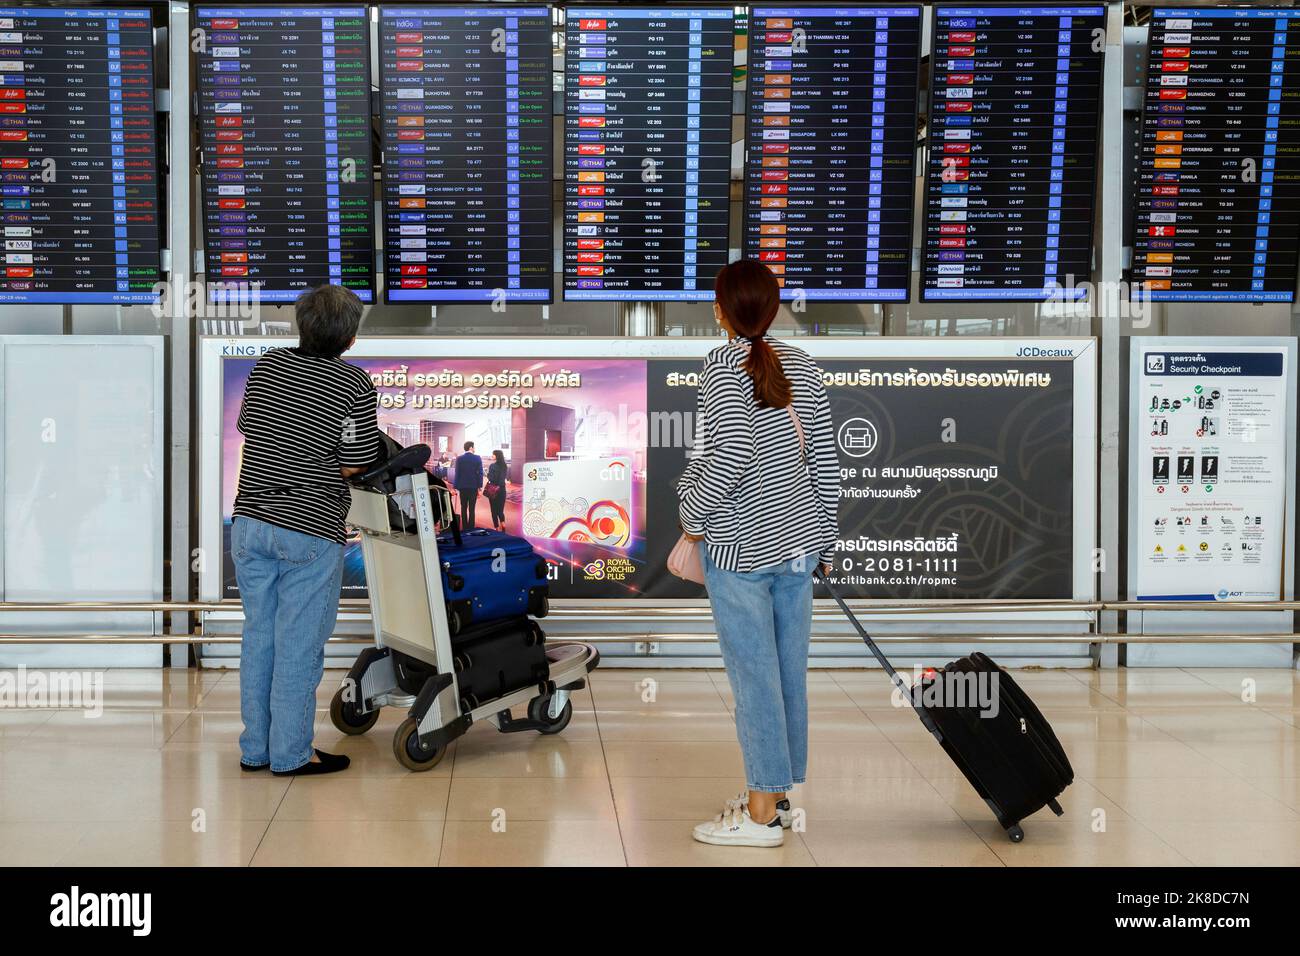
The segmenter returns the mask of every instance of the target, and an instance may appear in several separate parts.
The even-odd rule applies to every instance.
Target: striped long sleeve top
[[[677,483],[680,523],[684,531],[704,536],[712,561],[720,568],[744,573],[810,554],[829,562],[838,538],[839,464],[827,397],[820,368],[803,350],[769,336],[764,337],[779,355],[793,391],[793,405],[805,433],[804,455],[800,454],[797,432],[786,409],[759,408],[753,394],[753,383],[743,366],[751,344],[738,338],[711,351],[706,358],[699,389],[694,454]]]

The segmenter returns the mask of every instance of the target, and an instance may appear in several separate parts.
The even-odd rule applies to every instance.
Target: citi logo
[[[151,893],[82,893],[75,884],[68,893],[57,893],[51,897],[50,925],[63,928],[129,927],[136,937],[148,936],[151,931]]]

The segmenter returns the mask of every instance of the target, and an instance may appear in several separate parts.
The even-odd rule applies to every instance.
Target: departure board
[[[156,301],[161,262],[152,24],[150,12],[145,9],[0,7],[0,169],[4,236],[3,267],[0,271],[0,303],[146,303]]]
[[[782,299],[865,301],[905,301],[909,298],[921,7],[834,7],[755,7],[750,10],[749,94],[747,103],[744,220],[744,255],[766,263],[782,284]]]
[[[368,21],[366,7],[200,7],[194,9],[194,23],[204,39],[197,60],[206,273],[210,300],[219,301],[256,296],[269,303],[293,301],[302,291],[327,283],[346,286],[366,302],[374,301],[372,204],[373,200]]]
[[[1300,114],[1294,104],[1300,88],[1300,10],[1252,8],[1156,9],[1149,22],[1147,74],[1136,191],[1136,233],[1133,251],[1134,296],[1154,300],[1292,302],[1294,295],[1300,240]]]
[[[552,18],[547,6],[494,7],[487,4],[462,7],[382,7],[380,20],[384,187],[385,299],[390,302],[429,302],[550,301],[552,296]]]
[[[922,300],[1083,300],[1090,278],[1106,10],[1101,6],[1005,6],[1001,7],[937,7],[934,12],[929,148],[922,256]]]
[[[566,8],[564,284],[566,299],[629,300],[711,300],[714,274],[728,261],[729,194],[732,97],[733,16],[731,8]]]

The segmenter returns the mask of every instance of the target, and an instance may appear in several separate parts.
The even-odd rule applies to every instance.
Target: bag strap
[[[805,446],[806,439],[802,424],[796,412],[793,403],[785,407],[795,428],[798,440],[801,462],[806,465],[807,461]]]

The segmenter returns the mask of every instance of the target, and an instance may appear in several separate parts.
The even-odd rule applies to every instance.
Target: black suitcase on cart
[[[478,708],[482,703],[530,686],[542,686],[549,678],[549,663],[546,653],[544,633],[535,620],[522,616],[471,627],[452,637],[453,660],[462,712],[467,712]],[[394,652],[397,683],[406,694],[418,694],[427,680],[437,673],[432,666],[416,658]]]
[[[1072,766],[1051,727],[1027,694],[989,657],[977,652],[952,662],[937,670],[928,669],[914,686],[909,688],[819,569],[818,576],[900,692],[911,703],[924,724],[988,806],[1014,843],[1024,839],[1020,821],[1046,806],[1059,816],[1064,813],[1056,799],[1073,780]],[[976,682],[991,682],[999,697],[996,711],[953,698],[951,678],[967,687]]]

